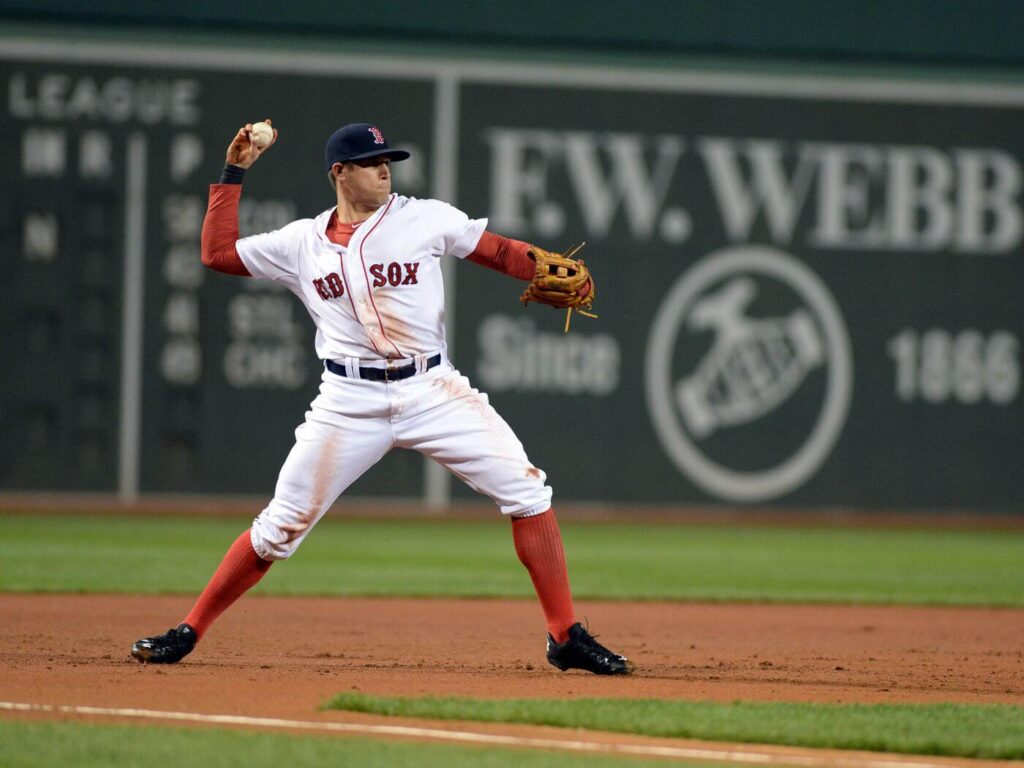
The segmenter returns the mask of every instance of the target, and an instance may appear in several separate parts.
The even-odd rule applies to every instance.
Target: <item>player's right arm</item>
[[[236,134],[226,151],[226,163],[219,183],[210,185],[208,209],[204,221],[201,239],[201,256],[203,264],[212,269],[228,274],[243,276],[252,276],[242,261],[235,245],[239,238],[238,209],[244,172],[277,140],[277,129],[274,130],[274,139],[265,147],[259,148],[251,140],[252,124],[246,124]]]

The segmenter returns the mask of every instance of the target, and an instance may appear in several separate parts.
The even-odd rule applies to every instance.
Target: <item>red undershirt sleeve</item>
[[[201,239],[201,258],[204,265],[219,272],[241,276],[252,276],[238,255],[235,244],[239,237],[238,212],[241,189],[241,184],[210,184],[208,207],[203,225]]]
[[[525,281],[531,281],[535,274],[535,262],[527,254],[531,244],[507,238],[485,231],[482,235],[473,252],[465,257],[470,261]],[[589,281],[577,292],[581,298],[587,298],[593,287],[593,282]]]
[[[470,261],[525,281],[530,281],[534,277],[535,267],[533,260],[526,255],[531,246],[527,243],[507,238],[485,231],[482,235],[473,252],[466,257]]]

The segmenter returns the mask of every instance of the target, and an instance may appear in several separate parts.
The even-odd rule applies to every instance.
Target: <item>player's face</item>
[[[339,177],[341,184],[341,190],[346,199],[357,205],[376,208],[385,203],[391,191],[390,159],[382,156],[343,164]]]

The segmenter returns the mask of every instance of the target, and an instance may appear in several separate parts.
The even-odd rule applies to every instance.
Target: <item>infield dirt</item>
[[[337,692],[355,689],[367,694],[502,697],[630,697],[733,701],[1020,703],[1024,698],[1024,609],[660,603],[578,603],[578,609],[605,643],[636,661],[638,673],[627,678],[602,678],[578,672],[560,673],[545,662],[543,621],[534,601],[245,597],[221,618],[191,655],[175,666],[141,666],[127,655],[133,639],[176,625],[192,604],[190,597],[26,595],[0,595],[0,700],[52,705],[77,705],[349,722],[381,722],[374,716],[316,710]],[[532,735],[553,729],[461,723],[443,727]],[[641,744],[657,740],[620,734],[592,734],[592,739]]]

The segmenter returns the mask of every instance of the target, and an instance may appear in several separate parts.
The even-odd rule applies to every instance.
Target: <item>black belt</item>
[[[409,378],[417,373],[416,364],[411,363],[401,366],[388,366],[384,368],[370,367],[359,367],[359,375],[361,379],[376,381],[395,381]],[[325,366],[328,371],[340,376],[347,376],[346,367],[338,364],[331,360],[325,360]],[[440,364],[442,355],[438,353],[426,360],[426,366],[424,370],[428,370]]]

